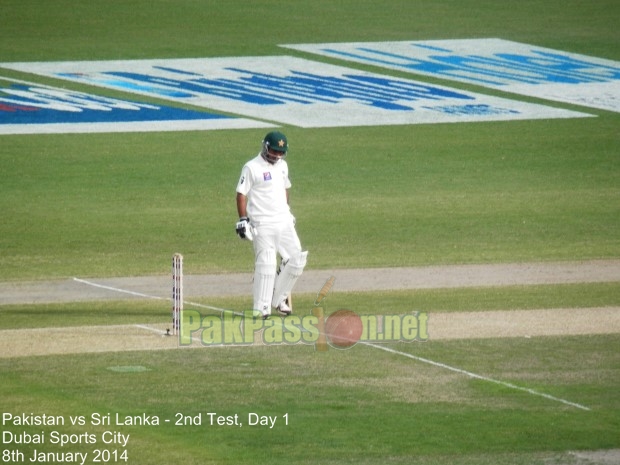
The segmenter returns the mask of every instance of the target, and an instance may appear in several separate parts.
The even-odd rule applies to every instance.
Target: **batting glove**
[[[252,229],[249,222],[249,218],[245,217],[241,217],[236,224],[236,232],[240,238],[252,241],[253,239]]]

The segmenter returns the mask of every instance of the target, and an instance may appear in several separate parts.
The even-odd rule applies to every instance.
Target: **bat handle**
[[[317,308],[327,295],[333,286],[334,283],[336,278],[332,275],[325,283],[317,295],[317,296],[314,303],[315,308],[316,306]]]

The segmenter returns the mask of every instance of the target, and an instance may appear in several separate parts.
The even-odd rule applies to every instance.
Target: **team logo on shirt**
[[[264,172],[263,175],[264,181],[268,181],[272,179],[271,172]]]

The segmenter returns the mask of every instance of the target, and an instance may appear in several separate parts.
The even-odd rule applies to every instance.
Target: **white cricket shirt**
[[[248,197],[247,214],[253,223],[277,223],[289,220],[291,216],[286,196],[286,190],[292,186],[288,176],[288,166],[285,160],[279,160],[276,164],[272,164],[263,159],[259,152],[258,156],[246,163],[242,169],[241,175],[235,191]]]

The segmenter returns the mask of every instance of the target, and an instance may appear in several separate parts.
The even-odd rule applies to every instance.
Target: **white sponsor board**
[[[465,39],[457,40],[403,41],[396,42],[297,44],[287,44],[282,47],[365,64],[484,86],[514,93],[612,111],[620,112],[620,62],[571,53],[499,39]]]
[[[4,63],[1,67],[156,97],[270,121],[304,127],[328,127],[482,121],[549,118],[566,118],[592,116],[581,113],[458,90],[407,79],[403,79],[326,64],[289,56],[190,59],[76,62]]]
[[[5,78],[0,80],[0,134],[75,133],[178,131],[272,127],[273,125],[263,122],[174,107],[107,97]]]

